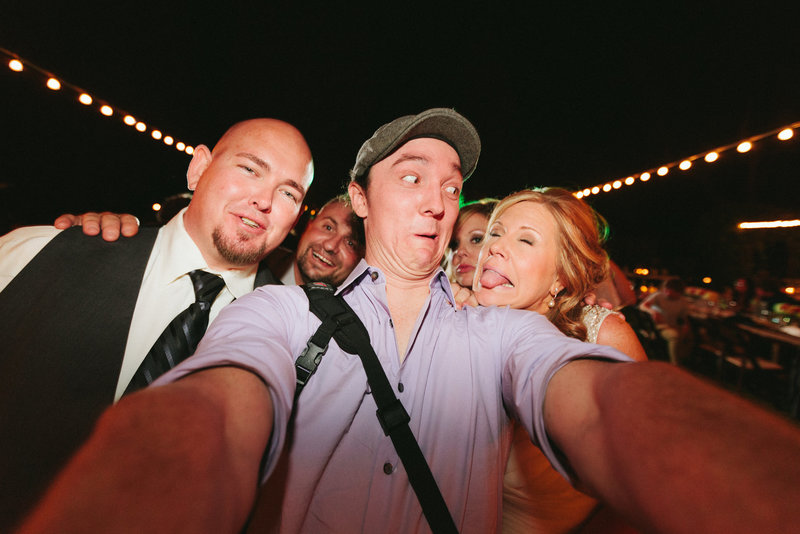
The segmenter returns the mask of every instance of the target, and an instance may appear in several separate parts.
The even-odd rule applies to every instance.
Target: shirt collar
[[[252,291],[258,265],[254,265],[245,269],[229,269],[222,271],[216,271],[209,268],[199,249],[189,235],[185,228],[183,218],[186,208],[184,208],[166,224],[162,231],[163,235],[163,244],[160,248],[160,253],[163,257],[168,280],[173,281],[193,270],[201,269],[222,276],[226,286],[234,297],[238,298]]]
[[[345,281],[339,287],[336,293],[339,294],[358,284],[363,280],[370,280],[374,283],[384,283],[385,279],[383,274],[379,268],[371,266],[362,258]],[[434,273],[430,280],[429,285],[432,294],[438,289],[444,291],[446,298],[452,306],[456,303],[453,295],[451,286],[446,274],[440,266]]]

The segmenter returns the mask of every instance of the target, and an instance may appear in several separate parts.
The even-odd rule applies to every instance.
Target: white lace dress
[[[597,504],[596,500],[574,489],[550,466],[549,462],[539,449],[532,444],[525,430],[520,425],[515,425],[511,450],[504,477],[503,500],[503,533],[566,533],[571,531],[590,517]],[[613,312],[599,306],[585,306],[581,318],[587,329],[587,342],[596,342],[601,325],[605,318]]]

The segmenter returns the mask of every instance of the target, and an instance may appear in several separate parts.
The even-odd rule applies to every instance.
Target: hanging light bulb
[[[706,162],[711,163],[715,162],[719,158],[719,154],[715,151],[714,151],[707,153],[704,159]]]
[[[736,150],[741,153],[745,153],[752,149],[752,143],[748,142],[750,141],[746,141],[741,143],[737,146]]]
[[[90,105],[93,101],[92,97],[86,93],[81,93],[83,94],[80,94],[78,99],[80,103],[84,104],[85,105]]]
[[[11,70],[17,72],[21,72],[24,68],[22,62],[16,59],[13,59],[9,61],[8,65]]]
[[[54,90],[60,90],[61,86],[61,83],[56,78],[50,77],[47,81],[46,85],[49,89]]]
[[[790,127],[785,129],[781,130],[778,135],[778,139],[783,141],[791,139],[793,136],[793,131]]]
[[[106,105],[102,105],[104,106],[101,106],[100,111],[103,115],[107,116],[111,116],[113,114],[113,110],[110,106]]]

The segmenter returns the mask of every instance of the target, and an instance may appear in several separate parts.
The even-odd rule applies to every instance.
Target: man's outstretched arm
[[[259,466],[270,436],[273,415],[270,394],[263,382],[252,373],[231,367],[222,367],[199,372],[171,384],[149,388],[125,398],[102,416],[94,433],[57,479],[19,532],[23,534],[53,532],[147,532],[155,528],[160,532],[239,532],[252,506],[258,484]]]
[[[796,529],[800,515],[797,505],[800,500],[800,428],[780,418],[662,362],[615,364],[586,360],[568,364],[553,377],[547,392],[545,408],[546,425],[552,439],[566,455],[582,483],[645,531],[672,532],[786,532]]]

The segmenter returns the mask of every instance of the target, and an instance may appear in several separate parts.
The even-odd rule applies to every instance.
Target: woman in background
[[[448,253],[445,256],[445,269],[450,280],[467,289],[472,287],[474,273],[489,218],[498,201],[492,198],[486,198],[480,200],[467,203],[461,207],[454,227]]]
[[[544,315],[566,335],[591,342],[612,346],[636,360],[646,360],[644,351],[630,326],[616,314],[599,306],[584,306],[582,298],[607,276],[608,258],[601,245],[605,223],[588,205],[564,189],[544,188],[516,193],[500,201],[491,215],[475,274],[473,287],[478,303],[536,311]],[[585,527],[585,532],[632,532],[630,528],[591,497],[574,489],[552,467],[521,426],[515,425],[514,437],[504,480],[503,513],[503,532],[572,533]]]

